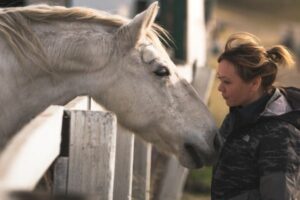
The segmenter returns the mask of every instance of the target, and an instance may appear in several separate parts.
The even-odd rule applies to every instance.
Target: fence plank
[[[48,168],[58,155],[60,150],[62,120],[63,112],[63,107],[59,106],[51,106],[35,118],[22,129],[12,140],[2,153],[0,159],[0,188],[3,190],[25,190],[29,191],[33,189]]]
[[[188,170],[180,165],[178,161],[175,157],[171,156],[168,161],[166,171],[162,180],[160,191],[158,198],[158,199],[163,200],[177,200],[181,199],[182,195],[182,192],[188,171]]]
[[[85,96],[79,96],[77,97],[65,105],[64,106],[66,110],[88,110],[89,108],[89,97]]]
[[[69,152],[69,140],[70,116],[69,117],[67,113],[65,113],[63,118],[62,133],[61,132],[62,136],[61,148],[60,157],[58,157],[53,167],[54,168],[53,175],[53,184],[52,193],[55,194],[66,194],[67,192],[67,186],[68,170],[68,166],[69,158],[68,160]],[[87,110],[89,107],[89,97],[85,96],[79,96],[69,102],[64,106],[65,110]]]
[[[134,135],[128,130],[124,128],[120,125],[118,125],[117,136],[116,162],[115,171],[114,191],[114,195],[113,199],[116,200],[131,200],[132,180],[133,161],[134,141]]]
[[[116,148],[115,171],[114,192],[113,199],[116,200],[131,200],[132,182],[133,159],[134,143],[134,135],[128,130],[118,124],[117,129],[117,143]],[[91,110],[105,110],[101,105],[97,104],[93,99],[91,102]]]
[[[67,194],[67,184],[68,172],[68,168],[69,158],[67,157],[59,157],[56,161],[54,166],[53,183],[53,187],[52,192],[54,195],[59,194],[59,195],[63,195]]]
[[[133,173],[132,194],[132,199],[135,200],[149,200],[150,196],[150,186],[151,164],[151,144],[148,143],[144,141],[137,137],[135,137],[134,148],[134,158]]]
[[[68,194],[81,193],[95,196],[95,199],[99,199],[112,200],[113,194],[114,167],[115,161],[116,131],[116,116],[108,112],[86,111],[70,111],[71,120],[70,123],[70,139],[69,162],[68,190]]]

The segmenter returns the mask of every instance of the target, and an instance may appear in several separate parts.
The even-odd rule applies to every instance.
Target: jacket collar
[[[277,118],[288,122],[292,124],[300,130],[300,106],[298,107],[296,106],[300,104],[300,90],[296,90],[296,95],[294,90],[290,91],[289,88],[275,88],[271,94],[267,94],[262,97],[258,100],[242,108],[236,107],[231,107],[229,115],[227,117],[227,130],[224,130],[223,137],[227,137],[229,133],[235,130],[239,130],[240,128],[245,127],[251,126],[257,122],[261,118],[265,119],[272,118]]]
[[[300,110],[300,89],[293,87],[287,87],[285,88],[280,88],[280,92],[284,95],[293,109],[294,110]]]
[[[276,88],[272,96],[267,103],[264,110],[263,111],[260,115],[261,116],[277,116],[282,115],[291,111],[292,111],[292,109],[286,98],[278,88]]]
[[[229,117],[231,122],[233,126],[231,127],[234,129],[238,129],[247,125],[255,123],[265,109],[266,104],[268,103],[273,96],[273,94],[269,94],[267,93],[254,102],[246,106],[242,107],[231,107]]]

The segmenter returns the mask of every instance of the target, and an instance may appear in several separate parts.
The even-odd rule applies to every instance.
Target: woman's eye
[[[168,68],[164,66],[161,66],[157,68],[154,72],[157,76],[169,76],[170,74],[170,72]]]
[[[220,81],[222,84],[227,84],[225,85],[231,84],[231,81],[222,79],[222,78],[217,77]]]
[[[223,81],[223,83],[227,85],[231,83],[230,81]]]

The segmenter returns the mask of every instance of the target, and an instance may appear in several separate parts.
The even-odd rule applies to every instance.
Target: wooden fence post
[[[167,170],[164,174],[164,176],[160,185],[161,186],[160,191],[157,196],[157,199],[162,200],[177,200],[181,199],[182,195],[182,192],[188,171],[187,169],[181,166],[181,165],[175,157],[171,156],[170,156],[167,163],[166,170]]]
[[[112,200],[113,196],[113,185],[115,161],[116,135],[116,117],[112,113],[93,111],[70,111],[70,134],[69,165],[69,169],[67,185],[68,189],[68,194],[84,194],[91,195],[98,200]]]
[[[99,191],[94,189],[98,183],[97,180],[105,180],[108,185],[114,178],[101,178],[97,172],[93,171],[92,166],[98,166],[92,163],[99,158],[96,154],[105,155],[111,153],[108,147],[106,151],[100,150],[89,150],[89,143],[96,144],[98,140],[96,135],[91,134],[90,127],[95,125],[85,125],[91,122],[87,114],[98,113],[94,110],[105,110],[93,100],[89,103],[88,97],[78,97],[66,105],[66,108],[74,111],[66,112],[64,119],[64,127],[65,131],[70,132],[70,135],[62,146],[61,157],[58,158],[54,167],[54,179],[53,194],[67,194],[78,193],[90,195],[92,194],[94,198],[99,199],[130,200],[149,200],[150,179],[151,145],[139,139],[134,140],[134,136],[131,132],[119,125],[118,128],[117,146],[115,156],[115,164],[110,166],[115,166],[114,175],[115,178],[114,185],[109,188],[107,185],[102,187],[105,191]],[[90,109],[94,111],[75,111],[78,109],[85,110]],[[65,151],[65,146],[71,147]],[[95,155],[93,161],[89,158]],[[83,158],[85,158],[84,163],[81,163]],[[67,138],[65,132],[63,138]],[[100,167],[105,170],[108,167]],[[85,141],[90,134],[90,138]],[[113,187],[113,194],[111,191]],[[110,170],[108,173],[112,173]]]
[[[123,127],[118,123],[117,130],[117,139],[116,152],[115,171],[115,175],[113,200],[131,200],[132,192],[131,194],[132,188],[133,159],[134,143],[134,135],[128,130]],[[93,100],[91,102],[91,110],[104,110],[104,108]]]
[[[151,145],[143,141],[137,137],[131,132],[126,129],[120,125],[118,125],[117,136],[116,163],[115,171],[114,194],[114,200],[132,200],[149,200],[150,192],[150,186],[151,152]],[[92,99],[91,106],[91,110],[103,110],[103,108],[94,101]]]
[[[116,158],[114,189],[114,200],[131,200],[132,180],[133,162],[134,140],[134,135],[128,130],[124,128],[120,125],[118,125],[117,138]]]
[[[52,193],[55,195],[60,194],[58,195],[63,195],[67,194],[68,169],[69,159],[69,143],[70,135],[69,131],[70,127],[70,117],[68,114],[64,113],[62,128],[62,140],[60,156],[57,159],[54,164]],[[65,105],[64,108],[67,110],[88,110],[89,108],[89,97],[85,96],[79,96],[74,99]]]
[[[132,199],[135,200],[149,200],[150,198],[150,187],[151,165],[151,153],[152,145],[148,143],[135,136],[134,149],[134,161],[133,170],[132,191]]]

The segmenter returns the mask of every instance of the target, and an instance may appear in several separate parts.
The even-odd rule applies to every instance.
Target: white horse
[[[117,116],[118,122],[151,143],[155,144],[158,148],[176,155],[183,166],[190,168],[200,167],[207,162],[214,153],[213,145],[216,132],[216,127],[210,114],[191,85],[177,75],[175,66],[167,55],[159,40],[157,32],[160,26],[153,24],[158,11],[158,6],[155,1],[147,10],[130,20],[91,9],[83,8],[68,8],[57,6],[38,5],[19,8],[0,9],[0,139],[0,145],[2,149],[8,141],[22,126],[48,106],[52,104],[64,104],[80,95],[88,95],[92,97],[107,109],[113,111]]]

